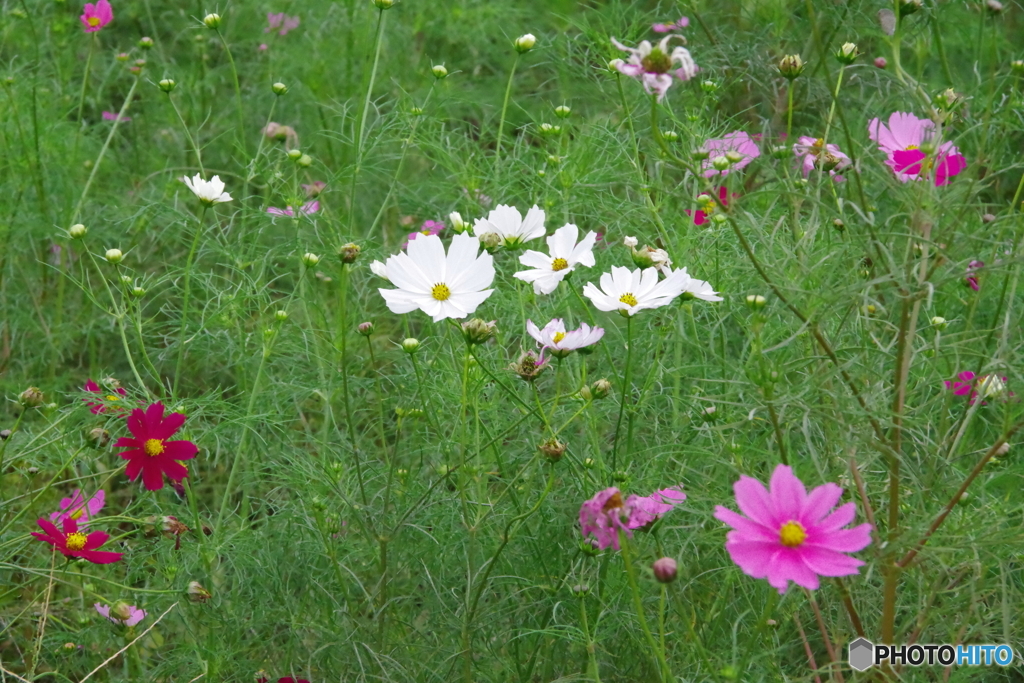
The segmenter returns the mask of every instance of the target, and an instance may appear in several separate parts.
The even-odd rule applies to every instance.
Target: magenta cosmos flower
[[[601,550],[610,546],[619,551],[619,531],[625,532],[631,538],[632,530],[651,524],[684,500],[687,496],[677,489],[662,489],[647,497],[632,495],[624,501],[618,488],[612,487],[600,492],[581,506],[579,518],[582,533],[585,538],[591,536],[591,542]]]
[[[973,291],[980,291],[980,282],[977,273],[980,269],[984,267],[984,262],[977,260],[972,260],[969,263],[965,276],[965,282]]]
[[[722,139],[708,139],[704,144],[704,149],[708,151],[709,157],[702,162],[703,172],[703,177],[711,177],[717,175],[726,175],[731,172],[739,170],[747,166],[752,160],[760,155],[760,150],[755,141],[745,131],[735,131],[727,134]],[[718,157],[728,157],[740,156],[726,169],[720,171],[712,167],[713,160]]]
[[[299,213],[307,215],[315,213],[319,211],[320,207],[320,202],[315,200],[313,201],[307,202],[300,207]],[[267,207],[267,214],[293,217],[296,214],[294,210],[289,204],[284,210],[276,207]]]
[[[809,495],[790,467],[780,464],[775,469],[770,482],[770,491],[758,480],[743,475],[734,485],[737,504],[746,517],[722,506],[716,506],[714,517],[733,528],[727,535],[726,548],[732,559],[745,573],[754,578],[767,578],[770,585],[784,593],[790,580],[802,587],[813,590],[819,587],[819,576],[836,577],[856,574],[864,562],[844,554],[861,550],[870,544],[871,524],[863,524],[850,529],[842,529],[855,518],[856,506],[851,502],[834,509],[844,491],[838,485],[830,483],[814,488]]]
[[[106,564],[118,561],[123,557],[121,553],[96,550],[110,538],[106,532],[97,531],[87,534],[80,531],[77,522],[69,517],[63,520],[62,524],[63,532],[50,521],[38,518],[37,523],[45,533],[31,532],[32,536],[51,545],[67,557],[79,557],[96,564]]]
[[[116,113],[108,111],[103,111],[101,116],[103,120],[110,121],[116,121],[129,122],[133,119],[128,115],[120,116]]]
[[[146,617],[147,613],[136,606],[122,603],[117,603],[112,607],[95,602],[94,607],[99,614],[106,618],[114,624],[132,627],[138,624]]]
[[[117,395],[111,394],[104,395],[106,392],[98,385],[93,380],[89,379],[84,386],[84,390],[92,393],[101,395],[108,402],[116,402],[120,401],[122,397],[126,395],[126,391],[120,387],[115,388]],[[105,412],[106,408],[104,404],[93,402],[86,398],[85,401],[93,414],[97,414]],[[122,408],[118,405],[114,409],[121,410]]]
[[[150,405],[146,410],[134,409],[126,422],[132,437],[120,437],[114,446],[127,449],[120,453],[121,458],[129,461],[125,473],[131,481],[136,481],[141,473],[145,489],[152,491],[161,489],[164,485],[163,474],[176,483],[188,476],[188,470],[180,461],[194,458],[199,449],[193,442],[186,440],[168,441],[170,437],[180,429],[186,418],[182,413],[172,413],[165,418],[163,404],[158,402]]]
[[[1003,399],[1014,394],[1008,391],[1006,386],[1007,378],[994,375],[986,375],[978,377],[973,371],[964,371],[959,373],[956,380],[944,382],[946,388],[952,390],[956,396],[969,396],[969,403],[973,404],[979,396],[983,399]],[[987,402],[982,400],[983,405]]]
[[[99,514],[105,503],[105,492],[101,489],[86,502],[80,489],[76,489],[70,498],[62,498],[60,502],[60,509],[50,515],[50,520],[56,524],[63,524],[65,519],[75,520],[82,529],[87,528],[90,521]]]
[[[841,152],[837,144],[825,144],[821,138],[816,139],[809,136],[800,136],[797,143],[793,145],[793,152],[798,158],[802,157],[802,166],[803,176],[807,177],[816,167],[821,167],[828,171],[831,177],[837,181],[843,181],[842,176],[837,175],[837,172],[850,165],[850,159],[846,154]]]
[[[671,23],[654,23],[651,27],[652,31],[659,33],[669,33],[676,30],[681,30],[689,26],[689,19],[683,15],[677,22]]]
[[[703,203],[701,209],[694,210],[686,209],[685,211],[687,215],[692,215],[694,220],[694,224],[698,226],[702,225],[708,221],[710,216],[716,211],[719,206],[728,206],[729,194],[725,186],[720,186],[717,193],[719,197],[717,201],[713,200]],[[732,197],[738,196],[735,192]],[[707,196],[705,192],[701,196]]]
[[[656,46],[645,40],[636,48],[627,47],[614,38],[610,39],[616,48],[630,53],[627,62],[616,58],[609,65],[623,74],[641,81],[646,92],[655,93],[659,102],[673,83],[673,76],[685,82],[697,74],[698,68],[686,48],[679,46],[669,49],[668,43],[673,37],[682,38],[678,36],[666,36]]]
[[[868,125],[870,139],[878,144],[878,149],[888,155],[886,162],[901,182],[921,179],[933,175],[935,186],[947,185],[950,178],[962,172],[966,167],[965,159],[951,142],[944,142],[931,157],[918,148],[934,134],[934,122],[927,120],[919,119],[911,113],[895,112],[889,117],[888,126],[876,118],[871,120]]]
[[[421,235],[437,235],[445,229],[445,224],[434,220],[426,220],[419,230],[408,234],[407,239],[403,247],[407,247],[409,241],[414,240]]]
[[[110,23],[113,19],[113,14],[111,6],[108,0],[99,0],[94,4],[90,3],[86,3],[84,7],[84,13],[80,17],[85,32],[96,32],[100,30]]]

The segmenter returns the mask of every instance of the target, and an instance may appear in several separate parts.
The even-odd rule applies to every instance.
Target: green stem
[[[178,337],[178,355],[172,385],[172,398],[177,396],[178,385],[185,354],[185,338],[189,313],[191,277],[195,254],[202,234],[205,216],[208,206],[204,203],[202,208],[185,266],[183,289],[183,301],[181,319]]]
[[[620,400],[620,407],[616,424],[613,444],[612,465],[612,472],[617,471],[617,457],[619,449],[620,435],[620,431],[631,381],[631,344],[632,336],[631,332],[632,320],[632,316],[627,316],[627,330],[626,353],[624,377],[622,384],[622,388]]]
[[[630,541],[624,532],[619,533],[622,558],[626,569],[627,577],[631,589],[634,606],[642,629],[650,649],[654,654],[660,670],[660,676],[662,683],[671,683],[674,679],[663,649],[659,647],[652,634],[647,622],[636,578],[636,574],[630,554]]]
[[[794,98],[794,80],[790,78],[788,86],[787,107],[787,140],[791,139],[792,133],[793,104]]]
[[[585,596],[581,594],[579,599],[581,623],[588,655],[588,674],[594,683],[600,683],[599,668],[596,655],[596,644],[591,637],[589,629],[588,618],[585,600]]]
[[[361,465],[361,456],[358,448],[352,411],[347,362],[347,294],[350,274],[348,264],[342,264],[339,280],[339,305],[336,346],[340,353],[340,372],[342,380],[343,398],[347,432],[349,437],[354,460],[362,503],[365,507],[368,501],[364,486]]]
[[[15,422],[6,438],[0,443],[0,492],[2,492],[4,480],[3,473],[3,462],[6,449],[16,433],[27,410],[22,410],[18,415]]]
[[[358,177],[362,166],[365,131],[374,84],[380,56],[381,40],[384,24],[384,8],[379,11],[373,51],[374,57],[360,117],[355,141],[356,147],[355,167],[352,172],[352,177],[350,185],[348,231],[352,232],[355,221],[355,195]],[[339,234],[339,245],[342,238]]]
[[[514,77],[521,53],[517,53],[510,71],[505,91],[501,113],[499,121],[499,126],[497,135],[495,161],[496,165],[500,161],[504,127],[506,118],[506,114],[511,92]]]
[[[185,134],[195,153],[198,166],[201,174],[205,179],[206,175],[201,158],[201,151],[182,116],[170,93],[167,93],[168,100],[180,123]]]
[[[95,31],[91,37],[88,54],[82,81],[82,85],[80,93],[80,98],[76,120],[80,129],[84,108],[84,102],[89,76],[91,72],[91,64],[94,53],[97,40],[97,34]]]

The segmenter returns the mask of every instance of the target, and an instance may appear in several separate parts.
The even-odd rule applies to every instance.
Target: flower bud
[[[923,4],[922,0],[899,0],[899,4],[898,8],[900,18],[909,15],[922,9]]]
[[[168,93],[172,92],[176,87],[176,82],[172,79],[166,78],[159,81],[158,84],[159,87],[163,92]]]
[[[385,10],[392,8],[394,4],[394,0],[374,0],[374,4],[378,9]]]
[[[725,156],[728,161],[732,164],[738,163],[743,160],[743,155],[734,150],[729,150]]]
[[[451,224],[452,228],[455,232],[460,234],[468,230],[470,226],[462,218],[460,212],[451,212],[449,215],[449,221]]]
[[[940,107],[948,111],[949,111],[957,107],[963,100],[963,96],[957,93],[950,88],[948,88],[936,96],[935,101]]]
[[[44,403],[45,399],[44,393],[38,387],[29,387],[19,395],[19,402],[22,406],[27,408],[38,407]]]
[[[710,161],[712,166],[715,170],[723,171],[728,169],[732,164],[729,159],[725,156],[717,156]]]
[[[996,450],[994,454],[995,457],[1003,457],[1008,454],[1011,445],[1007,442],[1003,442]]]
[[[9,429],[3,429],[5,430],[0,430],[0,440],[7,440],[12,435],[12,431]]]
[[[154,42],[152,38],[147,36],[143,36],[145,37],[140,38],[137,44],[140,49],[147,50],[151,49],[154,45]]]
[[[446,78],[448,74],[448,71],[444,65],[439,64],[434,66],[430,69],[435,78],[439,80]]]
[[[1024,73],[1024,60],[1013,60],[1010,65],[1012,70],[1018,73]]]
[[[296,162],[299,167],[307,168],[312,165],[313,161],[312,157],[307,154],[302,154]]]
[[[756,310],[764,308],[766,304],[766,298],[761,295],[747,295],[745,299],[746,305],[750,308]]]
[[[109,262],[113,264],[119,264],[123,259],[123,254],[119,249],[113,248],[109,249],[105,252],[105,259]]]
[[[999,14],[1004,11],[1005,7],[999,0],[986,0],[985,7],[988,12],[992,14]]]
[[[652,570],[656,579],[662,583],[671,583],[676,579],[677,573],[677,563],[673,558],[663,557],[652,563]]]
[[[123,601],[118,600],[110,609],[109,612],[110,616],[124,622],[132,617],[132,611],[129,605]]]
[[[668,142],[677,142],[679,139],[679,134],[675,131],[670,130],[668,131],[662,131],[661,134],[663,139]]]
[[[701,414],[704,419],[708,421],[712,421],[717,419],[717,410],[716,406],[712,405],[704,407],[701,411]]]
[[[556,437],[551,437],[542,443],[538,448],[547,460],[552,463],[557,462],[562,458],[567,448],[566,444],[560,441]]]
[[[354,263],[360,255],[361,250],[359,246],[351,242],[342,246],[338,251],[338,253],[343,263],[348,264]]]
[[[881,69],[885,69],[887,66],[887,62],[886,58],[882,57],[876,57],[873,63],[875,67]]]
[[[133,297],[137,298],[141,298],[145,296],[146,292],[145,288],[138,286],[133,287],[131,292]]]
[[[701,82],[700,87],[703,92],[710,94],[715,92],[720,88],[717,82],[710,80],[705,80]]]
[[[401,344],[403,351],[409,354],[413,354],[417,352],[420,346],[419,340],[415,338],[406,338]]]
[[[623,240],[624,246],[631,248],[635,248],[638,244],[638,239],[634,236],[626,236]]]
[[[514,46],[517,52],[524,53],[533,49],[536,43],[536,39],[534,35],[527,33],[517,38],[514,42]]]
[[[841,218],[837,218],[833,220],[833,226],[837,231],[842,232],[845,230],[845,223]]]
[[[473,345],[483,344],[493,336],[496,329],[496,321],[486,322],[478,318],[474,318],[461,325],[463,335],[468,344]]]
[[[705,147],[701,147],[694,150],[691,154],[692,158],[697,161],[702,161],[708,159],[710,155],[709,151]]]
[[[123,52],[116,54],[115,59],[116,61],[124,63],[130,59],[130,54]]]
[[[806,66],[800,55],[795,55],[787,55],[782,58],[778,65],[779,72],[783,76],[791,81],[800,76]]]
[[[498,248],[501,244],[502,240],[501,236],[493,232],[490,232],[477,236],[481,244],[488,252],[492,252]]]
[[[367,322],[363,322],[358,325],[357,328],[358,333],[363,336],[368,337],[373,333],[374,329],[374,324],[368,321]]]
[[[317,265],[320,260],[320,256],[310,252],[306,252],[302,257],[302,262],[305,266],[309,267],[313,267]]]
[[[992,222],[996,220],[996,215],[989,213],[985,213],[982,217],[982,222],[987,224]]]
[[[108,431],[102,428],[97,427],[87,431],[86,439],[90,446],[99,449],[104,448],[110,441],[110,435]]]
[[[701,193],[696,199],[697,204],[700,209],[706,213],[710,213],[715,207],[715,201],[711,196],[705,193]]]
[[[71,238],[75,239],[79,239],[84,238],[87,233],[87,228],[82,224],[78,223],[73,225],[69,228],[69,234]]]
[[[204,17],[203,22],[208,28],[216,30],[220,27],[221,23],[221,18],[219,14],[214,13],[210,13]]]
[[[940,330],[945,330],[948,326],[948,321],[944,318],[940,316],[935,316],[931,318],[930,322],[932,326]]]
[[[275,312],[275,317],[277,321],[282,322],[286,321],[289,316],[288,312],[285,310],[279,310]]]
[[[595,381],[590,388],[591,393],[594,399],[601,399],[607,397],[611,391],[612,386],[609,380],[603,378]]]
[[[774,158],[781,159],[790,158],[793,154],[792,146],[782,145],[778,145],[771,148],[771,153]]]
[[[565,105],[560,105],[554,109],[556,115],[560,118],[564,119],[568,118],[571,114],[571,108]]]
[[[302,157],[303,153],[298,149],[292,149],[287,152],[288,158],[294,161],[298,161]]]
[[[584,597],[590,590],[589,586],[585,584],[578,584],[571,587],[571,591],[575,597]]]
[[[212,594],[200,584],[195,581],[191,581],[188,585],[186,592],[188,599],[193,602],[206,602],[212,598]]]
[[[272,92],[276,95],[280,96],[285,95],[288,91],[288,86],[281,82],[276,82],[271,85]]]
[[[855,62],[860,53],[855,43],[848,42],[843,44],[841,48],[835,53],[837,60],[844,65],[848,65]]]

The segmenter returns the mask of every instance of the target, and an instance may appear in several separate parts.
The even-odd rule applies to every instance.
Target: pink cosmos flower
[[[408,242],[414,240],[421,235],[437,235],[446,228],[444,223],[432,220],[426,220],[422,225],[420,230],[408,234],[408,240],[403,244],[403,248],[408,247]]]
[[[1000,399],[1013,396],[1013,392],[1009,392],[1006,386],[1007,378],[994,375],[985,375],[978,378],[973,371],[964,371],[959,373],[956,380],[944,382],[946,388],[952,390],[956,396],[969,396],[969,403],[973,405],[979,396],[983,398]],[[987,401],[982,401],[982,405],[986,405]]]
[[[689,19],[684,16],[674,23],[658,23],[652,24],[652,31],[659,33],[668,33],[677,30],[685,29],[689,24]]]
[[[733,528],[727,535],[726,549],[735,563],[752,578],[767,578],[770,584],[784,594],[790,580],[802,587],[812,590],[819,588],[819,576],[836,577],[856,574],[864,562],[845,554],[861,550],[871,543],[871,524],[864,524],[848,529],[841,528],[852,522],[856,513],[856,504],[851,502],[834,509],[844,491],[838,485],[830,483],[814,488],[809,495],[790,467],[779,464],[772,474],[769,492],[759,480],[744,475],[734,485],[737,504],[744,516],[722,506],[716,506],[714,517]]]
[[[633,530],[651,524],[684,500],[687,496],[677,489],[662,489],[647,497],[632,495],[624,501],[618,488],[612,487],[600,492],[581,506],[579,518],[582,533],[584,537],[592,537],[590,541],[600,549],[604,549],[610,546],[619,551],[619,532],[623,531],[631,538]]]
[[[97,612],[115,624],[132,627],[139,623],[146,617],[147,613],[143,610],[133,605],[127,605],[123,603],[115,604],[112,615],[112,607],[95,602],[94,606]]]
[[[267,214],[293,217],[295,214],[294,210],[289,204],[284,210],[276,207],[267,207]],[[319,201],[314,200],[314,201],[307,202],[300,207],[299,212],[306,215],[315,213],[319,211],[320,207]]]
[[[93,393],[101,395],[105,393],[103,389],[92,380],[90,378],[84,386],[84,390]],[[93,402],[86,398],[85,401],[93,414],[99,414],[106,411],[106,406],[100,403]],[[112,402],[120,401],[121,397],[126,395],[126,390],[120,387],[116,387],[117,395],[110,394],[102,397],[107,401]],[[122,410],[119,406],[115,410]]]
[[[728,206],[728,192],[725,186],[718,187],[718,202],[713,201],[705,207],[708,210],[700,209],[694,210],[688,209],[684,211],[689,215],[692,215],[694,219],[694,225],[700,226],[707,222],[718,206]],[[734,192],[733,197],[737,196]]]
[[[322,181],[315,181],[310,184],[302,184],[301,187],[306,191],[307,197],[314,198],[320,195],[326,186],[326,183]]]
[[[563,319],[552,319],[544,328],[540,328],[531,320],[527,320],[527,330],[531,337],[542,347],[542,351],[549,351],[555,358],[564,358],[575,350],[584,349],[599,342],[604,337],[604,329],[596,327],[592,328],[585,323],[580,323],[580,329],[567,331]]]
[[[284,36],[290,31],[298,27],[301,19],[297,16],[293,17],[289,17],[282,13],[275,14],[273,13],[267,13],[268,27],[264,28],[264,33],[268,33],[274,30],[278,30],[279,35]]]
[[[265,43],[261,43],[258,47],[258,51],[267,51],[269,46]]]
[[[702,162],[703,172],[703,177],[711,177],[717,175],[726,175],[731,172],[739,170],[747,166],[752,160],[760,155],[760,149],[747,133],[743,131],[735,131],[725,135],[722,139],[710,139],[705,142],[703,147],[709,152],[709,157]],[[712,161],[718,156],[727,156],[731,151],[741,156],[740,160],[735,162],[727,169],[720,171],[712,167]]]
[[[113,13],[109,0],[99,0],[94,4],[90,3],[86,3],[84,7],[84,13],[80,17],[85,32],[96,32],[100,30],[110,23],[113,19]]]
[[[100,490],[86,502],[80,489],[75,489],[71,498],[61,498],[59,511],[52,513],[49,518],[53,523],[63,525],[64,519],[71,519],[77,521],[81,529],[87,529],[91,520],[98,515],[105,502],[105,492]]]
[[[119,120],[123,122],[128,122],[133,119],[129,116],[125,115],[120,117],[117,113],[107,111],[103,111],[102,116],[103,120],[111,121],[115,121]]]
[[[911,113],[895,112],[889,117],[888,127],[877,118],[871,120],[868,125],[870,139],[878,144],[878,149],[888,155],[886,162],[901,182],[926,178],[934,169],[934,182],[937,187],[947,184],[950,177],[957,175],[966,168],[966,160],[951,142],[944,142],[932,156],[927,155],[918,148],[934,135],[934,123],[929,120],[919,119]]]
[[[984,262],[977,260],[971,260],[966,271],[965,282],[969,287],[975,291],[980,291],[980,283],[976,272],[985,266]]]
[[[641,81],[646,92],[657,94],[657,100],[661,100],[673,82],[673,76],[685,82],[697,74],[698,68],[688,50],[680,45],[669,50],[668,42],[675,36],[665,36],[656,46],[645,40],[636,48],[627,47],[614,38],[610,39],[616,48],[631,53],[627,62],[617,58],[609,64],[621,73]],[[672,69],[678,63],[678,68]]]
[[[840,151],[838,145],[829,143],[822,150],[823,140],[805,136],[800,136],[798,142],[793,145],[793,152],[798,157],[803,157],[802,162],[803,177],[807,177],[816,166],[822,165],[826,168],[833,179],[840,182],[844,179],[836,172],[850,165],[850,160],[848,156]]]

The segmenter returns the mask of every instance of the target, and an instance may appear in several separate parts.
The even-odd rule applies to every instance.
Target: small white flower
[[[686,298],[697,298],[705,301],[712,302],[722,301],[724,299],[715,292],[709,282],[693,278],[689,276],[685,267],[674,271],[670,268],[665,268],[661,271],[667,278],[673,276],[680,277],[685,281],[683,287],[681,294]]]
[[[533,269],[514,273],[515,278],[532,283],[535,294],[551,294],[561,281],[579,265],[590,267],[595,265],[593,249],[597,236],[592,230],[577,244],[578,228],[573,224],[565,224],[546,239],[550,252],[550,256],[530,249],[520,256],[520,263]]]
[[[634,236],[626,236],[623,241],[624,246],[631,248],[635,248],[639,244],[638,239]]]
[[[493,257],[488,253],[479,253],[480,243],[476,238],[467,234],[454,235],[447,255],[440,238],[435,235],[425,235],[409,242],[408,253],[399,253],[390,257],[385,264],[387,277],[398,289],[378,289],[391,311],[400,314],[420,309],[436,322],[448,318],[464,318],[473,313],[481,303],[494,291],[488,288],[494,280]]]
[[[631,317],[641,310],[660,307],[669,304],[685,290],[691,281],[685,270],[670,272],[667,277],[659,282],[657,269],[653,268],[631,270],[624,267],[613,266],[611,273],[602,274],[600,280],[600,289],[592,283],[587,283],[582,291],[600,311],[619,311]]]
[[[495,209],[489,212],[487,218],[476,219],[474,223],[474,234],[478,236],[489,233],[497,234],[502,245],[513,246],[545,235],[546,231],[544,226],[545,212],[535,205],[527,213],[525,219],[515,207],[504,205],[498,205]]]
[[[181,179],[195,195],[204,203],[208,205],[232,201],[232,197],[226,192],[224,192],[225,186],[224,182],[216,175],[209,181],[204,180],[199,173],[192,178],[184,177]]]
[[[604,329],[593,327],[581,322],[580,329],[566,332],[563,319],[553,319],[542,329],[538,328],[536,324],[529,320],[527,322],[527,332],[542,346],[542,350],[549,350],[554,357],[563,358],[573,351],[596,344],[604,336]]]
[[[390,281],[386,265],[378,260],[374,260],[370,265],[371,272],[375,275],[383,279]]]

